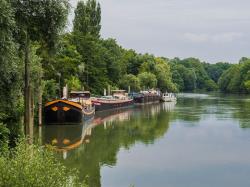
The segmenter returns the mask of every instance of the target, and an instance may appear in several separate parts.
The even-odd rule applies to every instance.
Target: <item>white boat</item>
[[[174,93],[163,93],[161,99],[163,102],[173,102],[177,100],[177,99]]]

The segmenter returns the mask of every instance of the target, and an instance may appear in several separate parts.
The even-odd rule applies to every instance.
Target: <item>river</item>
[[[57,146],[58,156],[67,167],[78,169],[80,179],[85,180],[90,187],[127,187],[131,186],[140,187],[233,187],[237,186],[244,187],[250,187],[250,97],[240,95],[204,94],[179,94],[177,103],[165,103],[145,105],[127,109],[97,113],[94,119],[82,125],[54,127],[43,127],[41,134],[43,143],[49,143]]]

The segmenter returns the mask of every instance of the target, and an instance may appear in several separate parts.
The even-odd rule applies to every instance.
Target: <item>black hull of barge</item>
[[[61,124],[77,124],[82,123],[84,118],[82,109],[79,108],[63,102],[58,102],[51,105],[45,107],[45,112],[44,110],[45,116],[45,123],[46,125]]]

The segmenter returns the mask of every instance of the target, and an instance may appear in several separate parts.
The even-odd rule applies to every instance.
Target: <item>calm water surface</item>
[[[86,180],[90,187],[128,187],[132,185],[136,187],[236,187],[250,187],[250,97],[242,96],[232,96],[197,94],[180,94],[177,103],[167,103],[146,105],[129,109],[99,113],[94,119],[83,125],[56,127],[44,127],[42,133],[44,143],[50,143],[55,146],[63,163],[70,168],[77,168],[81,179]]]

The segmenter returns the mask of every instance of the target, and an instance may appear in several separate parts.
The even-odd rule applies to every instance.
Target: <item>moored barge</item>
[[[95,106],[96,111],[111,110],[109,109],[123,108],[133,106],[134,102],[134,100],[126,95],[125,90],[112,90],[113,94],[112,96],[105,96],[98,98],[92,99],[92,102]]]
[[[141,91],[140,93],[136,94],[132,97],[134,97],[134,102],[137,104],[151,103],[160,102],[161,98],[161,93],[159,91],[151,90],[149,91]]]
[[[80,91],[74,91],[70,93],[70,98],[68,99],[59,99],[46,103],[45,106],[44,110],[45,114],[45,124],[72,124],[81,123],[85,120],[94,116],[95,112],[95,108],[92,104],[90,97],[90,92]]]

